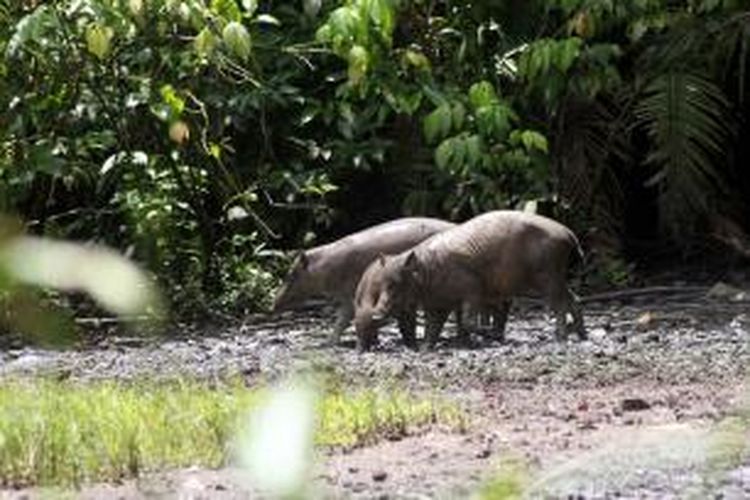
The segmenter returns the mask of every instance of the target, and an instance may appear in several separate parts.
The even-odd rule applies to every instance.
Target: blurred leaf
[[[276,498],[298,498],[308,483],[313,457],[314,434],[316,421],[315,406],[319,395],[308,386],[291,384],[286,387],[280,387],[272,391],[266,400],[247,417],[247,427],[240,439],[239,446],[240,461],[250,474],[254,484],[258,486],[262,492]]]
[[[104,307],[112,312],[127,316],[160,313],[159,297],[152,283],[136,266],[120,255],[103,247],[86,246],[69,242],[29,236],[21,236],[6,241],[0,248],[0,264],[8,275],[22,283],[68,291],[82,291],[87,293]]]

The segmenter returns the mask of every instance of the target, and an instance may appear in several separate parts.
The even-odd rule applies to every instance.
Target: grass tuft
[[[213,388],[199,382],[141,383],[126,385],[109,382],[76,385],[68,382],[28,380],[0,382],[0,485],[16,487],[35,485],[74,485],[94,481],[116,480],[136,476],[145,471],[188,466],[217,467],[227,464],[232,454],[232,445],[242,418],[266,396],[264,389],[247,389],[239,383]],[[455,405],[402,392],[381,392],[374,390],[344,391],[325,392],[319,401],[316,441],[320,446],[355,446],[386,437],[401,436],[435,423],[461,429],[466,426],[465,416]]]

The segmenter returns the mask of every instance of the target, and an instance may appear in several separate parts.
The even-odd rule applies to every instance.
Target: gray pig
[[[364,272],[355,295],[355,325],[360,349],[369,349],[377,338],[377,330],[389,316],[402,316],[420,306],[424,308],[426,317],[426,338],[429,346],[435,345],[450,310],[486,311],[494,315],[496,334],[502,340],[511,297],[529,292],[541,293],[556,314],[558,338],[567,338],[567,312],[571,313],[574,327],[581,339],[587,338],[582,315],[566,283],[566,274],[570,253],[575,250],[582,256],[579,242],[573,233],[564,225],[542,216],[516,211],[493,211],[478,216],[460,225],[429,238],[413,248],[396,255],[379,257]],[[459,319],[459,333],[465,336],[465,328]]]
[[[310,298],[318,296],[332,299],[338,304],[338,314],[333,333],[333,342],[338,342],[341,334],[349,324],[353,316],[353,301],[354,293],[363,271],[380,254],[395,254],[413,247],[436,233],[455,227],[455,224],[438,219],[413,217],[398,219],[368,228],[328,244],[316,247],[303,252],[295,260],[274,301],[273,310],[280,311],[293,307]],[[407,325],[414,323],[414,312],[405,312],[405,316],[399,319],[407,324],[402,326],[402,331],[407,330],[404,340],[408,343],[414,341],[407,334],[414,330]]]

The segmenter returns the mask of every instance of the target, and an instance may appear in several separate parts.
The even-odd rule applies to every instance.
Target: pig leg
[[[425,330],[425,336],[428,349],[433,349],[437,343],[439,337],[450,311],[439,309],[434,309],[430,310],[425,310],[425,317],[426,321]]]
[[[570,290],[566,288],[568,299],[568,308],[573,318],[573,327],[578,335],[580,340],[586,340],[588,336],[584,324],[583,318],[578,299]]]
[[[583,322],[582,314],[575,298],[567,287],[564,286],[552,295],[550,299],[550,304],[555,313],[557,326],[556,334],[557,340],[566,340],[568,336],[569,328],[566,315],[570,312],[573,319],[573,327],[581,340],[585,340],[587,336]]]
[[[352,302],[341,302],[337,311],[337,317],[332,334],[332,344],[338,344],[340,341],[341,334],[346,330],[354,316],[354,308]]]
[[[411,348],[416,347],[416,308],[410,308],[408,309],[404,309],[399,312],[397,316],[398,325],[405,345]]]
[[[505,342],[505,330],[511,304],[511,300],[506,299],[501,301],[498,305],[488,307],[488,312],[490,312],[493,320],[492,333],[493,338],[501,342]]]
[[[458,336],[461,344],[467,347],[472,345],[471,332],[477,330],[481,321],[482,315],[486,315],[490,319],[489,311],[477,308],[472,302],[465,302],[455,310],[455,312]]]

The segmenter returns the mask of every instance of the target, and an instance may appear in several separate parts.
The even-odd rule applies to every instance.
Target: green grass
[[[0,485],[13,486],[36,485],[67,485],[137,476],[144,471],[195,465],[216,468],[230,461],[232,442],[238,431],[241,418],[263,399],[265,391],[229,384],[215,389],[196,382],[121,384],[106,382],[76,385],[71,383],[34,380],[30,381],[8,381],[0,383]],[[386,436],[403,435],[435,423],[457,428],[466,425],[465,416],[455,405],[398,391],[381,392],[372,390],[344,391],[325,391],[319,402],[316,441],[320,446],[354,446],[371,442]]]

